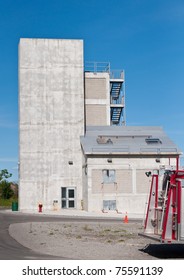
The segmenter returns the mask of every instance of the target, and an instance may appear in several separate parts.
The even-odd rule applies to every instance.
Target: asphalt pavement
[[[14,240],[9,234],[9,228],[10,224],[16,223],[35,222],[53,222],[70,221],[81,222],[81,220],[88,222],[89,221],[94,221],[98,222],[99,220],[107,222],[107,221],[111,222],[115,222],[119,221],[122,222],[122,220],[115,217],[106,217],[108,218],[89,216],[80,216],[78,212],[75,216],[73,212],[71,216],[67,214],[62,216],[52,212],[52,215],[48,213],[46,214],[41,213],[34,214],[17,212],[13,212],[10,210],[0,210],[0,260],[55,260],[53,259],[62,260],[66,260],[65,256],[60,257],[49,255],[44,254],[40,254],[29,249],[23,246]]]
[[[23,246],[15,240],[9,235],[9,228],[10,224],[18,223],[35,222],[82,222],[104,222],[115,223],[119,222],[122,223],[122,216],[112,215],[102,215],[96,216],[91,214],[87,214],[81,215],[81,212],[66,212],[62,214],[58,212],[42,213],[22,213],[18,211],[13,212],[10,210],[4,210],[0,209],[0,260],[68,260],[64,255],[61,257],[39,253],[32,250]],[[141,250],[146,253],[154,256],[159,259],[184,259],[184,244],[149,244],[149,241],[144,240],[146,247]],[[141,224],[141,219],[129,219],[130,224],[132,222],[139,221]]]
[[[40,217],[28,215],[16,215],[12,213],[7,213],[4,211],[0,211],[0,260],[40,260],[61,259],[66,259],[63,257],[64,258],[59,258],[55,256],[46,255],[44,254],[40,254],[29,249],[23,246],[17,242],[10,236],[8,231],[9,227],[10,224],[15,223],[22,223],[32,221],[32,222],[37,221],[49,221],[50,219],[46,217]]]

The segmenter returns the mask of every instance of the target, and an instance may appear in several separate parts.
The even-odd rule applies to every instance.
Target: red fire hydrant
[[[38,205],[38,212],[42,212],[43,205],[44,204],[40,203]]]

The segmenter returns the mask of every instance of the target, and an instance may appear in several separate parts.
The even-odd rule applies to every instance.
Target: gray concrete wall
[[[77,40],[37,39],[21,39],[19,46],[19,130],[20,149],[19,151],[20,169],[20,178],[19,205],[20,209],[37,209],[39,201],[43,203],[43,209],[52,209],[53,205],[53,200],[58,200],[60,209],[61,204],[61,187],[76,187],[76,204],[77,208],[81,208],[82,190],[82,158],[80,142],[80,136],[84,134],[84,102],[83,59],[83,40]],[[72,165],[68,164],[70,160],[74,163]]]

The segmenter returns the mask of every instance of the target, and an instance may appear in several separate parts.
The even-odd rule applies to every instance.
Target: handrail
[[[93,62],[87,61],[85,64],[85,72],[95,72],[93,73],[101,72],[105,72],[110,73],[110,63],[108,62]]]
[[[124,70],[120,69],[116,69],[112,70],[110,68],[110,62],[96,62],[89,61],[85,62],[85,72],[102,73],[108,73],[110,75],[110,79],[120,79],[124,80]]]

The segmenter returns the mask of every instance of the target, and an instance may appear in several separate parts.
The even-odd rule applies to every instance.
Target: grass
[[[83,228],[83,230],[88,231],[92,231],[94,229],[91,228],[87,225],[86,224]]]
[[[82,237],[83,236],[80,235],[76,236],[76,239],[82,239]]]
[[[112,230],[110,229],[104,229],[104,232],[110,232]]]
[[[62,227],[66,228],[70,228],[71,226],[71,224],[64,224],[64,226]]]
[[[119,230],[113,230],[114,233],[127,233],[127,230],[121,229]]]
[[[13,198],[7,199],[0,198],[0,207],[5,208],[11,208],[12,206],[12,202],[17,202],[17,199],[16,199],[12,197]]]

